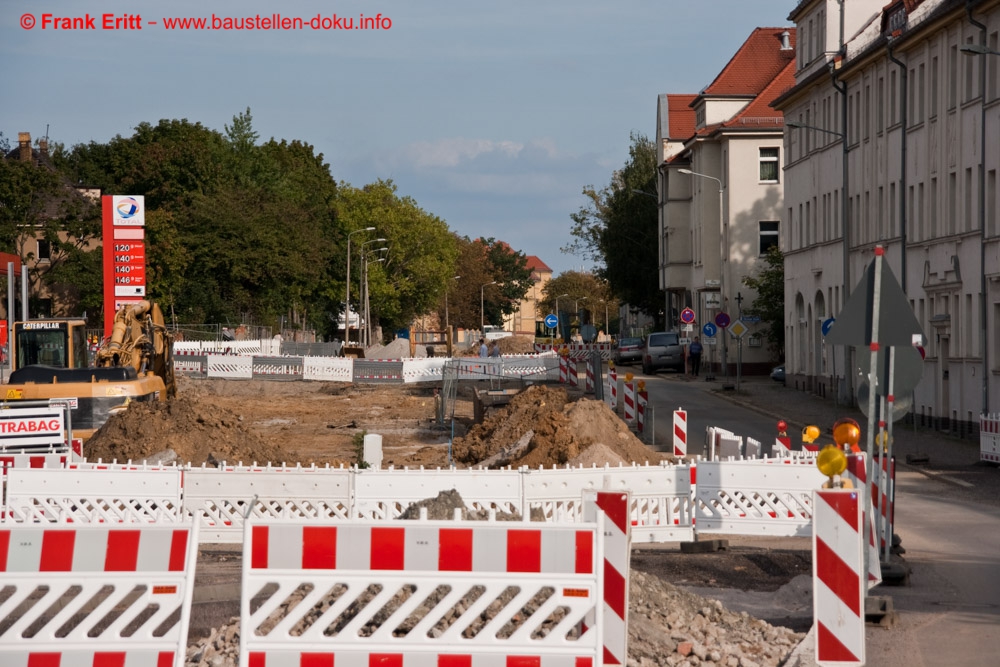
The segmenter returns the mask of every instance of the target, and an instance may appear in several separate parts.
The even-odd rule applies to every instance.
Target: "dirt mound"
[[[456,461],[468,465],[474,465],[513,447],[529,431],[534,431],[525,452],[501,465],[537,467],[553,467],[573,462],[602,464],[607,460],[600,457],[607,450],[616,457],[607,463],[659,463],[666,456],[653,451],[644,445],[610,409],[605,403],[587,399],[570,402],[566,389],[537,385],[528,388],[513,398],[509,404],[471,429],[467,435],[454,440],[453,453]],[[604,446],[581,457],[586,450],[597,444]]]
[[[139,462],[167,450],[173,450],[179,463],[223,462],[238,463],[297,461],[298,456],[266,442],[246,425],[242,415],[204,408],[197,394],[179,396],[166,402],[132,403],[125,411],[113,416],[85,445],[84,454],[90,462],[98,459]]]
[[[502,355],[515,354],[534,354],[534,341],[533,337],[527,336],[517,336],[513,336],[499,339],[498,344]]]

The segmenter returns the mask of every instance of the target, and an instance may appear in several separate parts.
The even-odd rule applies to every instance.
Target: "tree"
[[[619,301],[612,295],[608,283],[591,274],[573,271],[567,271],[551,279],[546,285],[543,291],[543,298],[540,305],[548,312],[556,313],[557,297],[559,297],[559,319],[562,324],[576,326],[587,323],[601,323],[604,331],[608,333],[609,327],[604,317],[613,317],[618,313]],[[581,313],[572,312],[579,302]]]
[[[588,202],[570,217],[573,221],[571,233],[575,240],[562,251],[591,258],[604,266],[597,273],[607,280],[614,295],[624,302],[638,308],[655,319],[657,328],[662,327],[664,320],[662,293],[657,281],[658,259],[656,184],[656,153],[654,143],[642,134],[632,133],[629,159],[623,168],[613,173],[609,185],[599,190],[587,185],[582,191]]]
[[[775,360],[781,360],[784,355],[784,255],[777,245],[769,247],[764,259],[764,264],[755,276],[743,276],[742,284],[756,291],[756,296],[749,308],[743,314],[758,315],[767,326],[765,337],[768,342],[768,346]]]
[[[457,257],[451,285],[448,293],[449,305],[449,321],[454,326],[478,330],[482,321],[487,324],[502,326],[505,316],[515,313],[533,285],[530,271],[527,267],[527,258],[523,252],[513,250],[507,243],[491,238],[472,239],[456,236]],[[438,306],[443,322],[443,300]],[[455,275],[461,276],[459,280],[453,280]]]

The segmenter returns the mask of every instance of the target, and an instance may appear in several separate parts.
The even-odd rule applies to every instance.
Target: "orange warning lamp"
[[[634,380],[634,376],[632,372],[627,372],[625,376],[625,381],[626,383],[630,383]]]
[[[803,429],[802,436],[802,441],[805,443],[814,443],[821,433],[820,430],[816,425],[808,425]]]
[[[609,369],[613,369],[615,368],[615,364],[613,361],[609,361],[608,364]]]
[[[853,452],[857,453],[861,451],[858,443],[860,436],[860,427],[855,419],[847,418],[843,418],[834,423],[833,429],[833,437],[835,442],[844,450],[850,449]]]
[[[637,383],[637,390],[640,392],[644,392],[646,388],[646,385],[645,380],[640,379]]]

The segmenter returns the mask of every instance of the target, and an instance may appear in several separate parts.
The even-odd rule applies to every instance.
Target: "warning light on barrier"
[[[634,380],[634,376],[632,372],[627,372],[625,376],[625,381],[626,383],[630,383]]]
[[[646,385],[645,380],[644,380],[639,379],[637,383],[637,390],[640,392],[644,392],[646,389]]]
[[[802,441],[805,443],[814,443],[821,433],[820,429],[814,425],[807,425],[802,432]]]
[[[850,449],[853,452],[858,453],[861,451],[858,445],[861,431],[857,421],[851,418],[843,418],[834,423],[833,430],[833,436],[834,440],[839,447],[844,450]]]
[[[853,482],[839,477],[847,469],[847,457],[844,451],[839,447],[832,444],[827,444],[820,452],[817,456],[816,463],[819,470],[822,474],[828,477],[828,481],[822,486],[825,488],[853,488]]]
[[[788,423],[783,420],[779,420],[777,423],[777,429],[780,433],[784,433],[787,432],[787,424]]]

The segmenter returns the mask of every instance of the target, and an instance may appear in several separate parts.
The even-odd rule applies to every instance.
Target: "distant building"
[[[552,277],[553,271],[541,259],[533,255],[527,255],[527,267],[531,272],[532,287],[521,302],[518,310],[505,318],[504,329],[519,335],[537,336],[542,334],[536,334],[547,313],[541,311],[538,305],[543,299],[543,294],[545,286]]]
[[[700,94],[665,94],[658,98],[657,126],[659,225],[659,287],[666,291],[667,328],[680,329],[679,313],[688,306],[697,313],[693,335],[723,312],[735,323],[757,295],[741,283],[744,276],[756,274],[761,260],[771,246],[778,245],[783,208],[782,171],[783,116],[769,104],[795,83],[795,28],[776,27],[755,29],[715,79]],[[772,357],[760,333],[762,325],[750,323],[743,341],[742,361],[744,373],[770,371]],[[738,346],[720,331],[714,339],[702,337],[709,346],[718,341],[716,350],[707,356],[721,361],[724,348],[730,373],[735,374]]]

